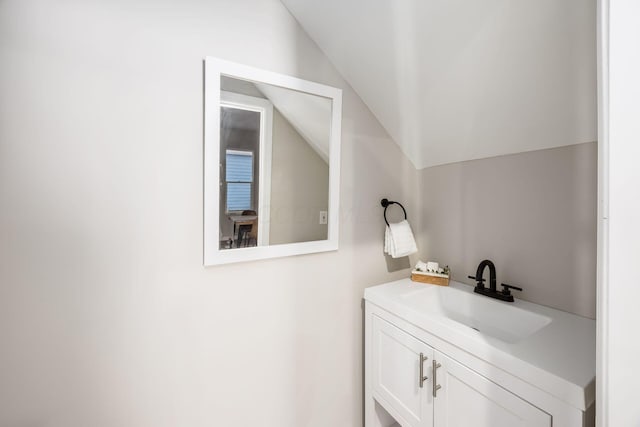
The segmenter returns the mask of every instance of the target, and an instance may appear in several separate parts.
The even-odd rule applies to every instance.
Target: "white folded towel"
[[[403,257],[417,252],[417,246],[410,226],[407,220],[400,221],[402,222],[389,224],[386,228],[385,235],[384,252],[395,258]]]

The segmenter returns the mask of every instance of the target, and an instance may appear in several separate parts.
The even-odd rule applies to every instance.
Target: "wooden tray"
[[[411,278],[412,281],[417,282],[430,284],[442,286],[449,286],[449,282],[450,278],[446,276],[438,274],[439,275],[433,275],[428,273],[412,271]]]

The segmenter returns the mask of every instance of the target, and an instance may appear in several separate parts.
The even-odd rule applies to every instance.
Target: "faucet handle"
[[[484,289],[484,285],[485,279],[481,277],[482,278],[478,278],[475,276],[471,276],[471,275],[467,277],[477,282],[476,285],[476,289]]]
[[[523,289],[522,288],[506,284],[505,285],[504,283],[500,285],[503,287],[502,294],[505,295],[511,295],[510,289],[516,290],[519,291],[523,291]]]

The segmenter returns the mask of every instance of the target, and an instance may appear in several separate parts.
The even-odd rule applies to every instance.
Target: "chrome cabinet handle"
[[[441,385],[437,384],[437,369],[442,366],[439,362],[438,364],[435,359],[432,361],[433,381],[433,388],[432,392],[434,399],[436,396],[437,390],[441,389]]]
[[[422,388],[424,383],[428,378],[428,377],[424,375],[424,363],[428,358],[422,353],[420,353],[419,372],[419,387]]]

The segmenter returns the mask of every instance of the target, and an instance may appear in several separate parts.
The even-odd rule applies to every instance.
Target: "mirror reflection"
[[[327,223],[329,199],[329,151],[331,131],[331,99],[269,84],[254,82],[222,75],[220,98],[220,161],[219,248],[224,251],[238,248],[315,241],[328,239]]]

